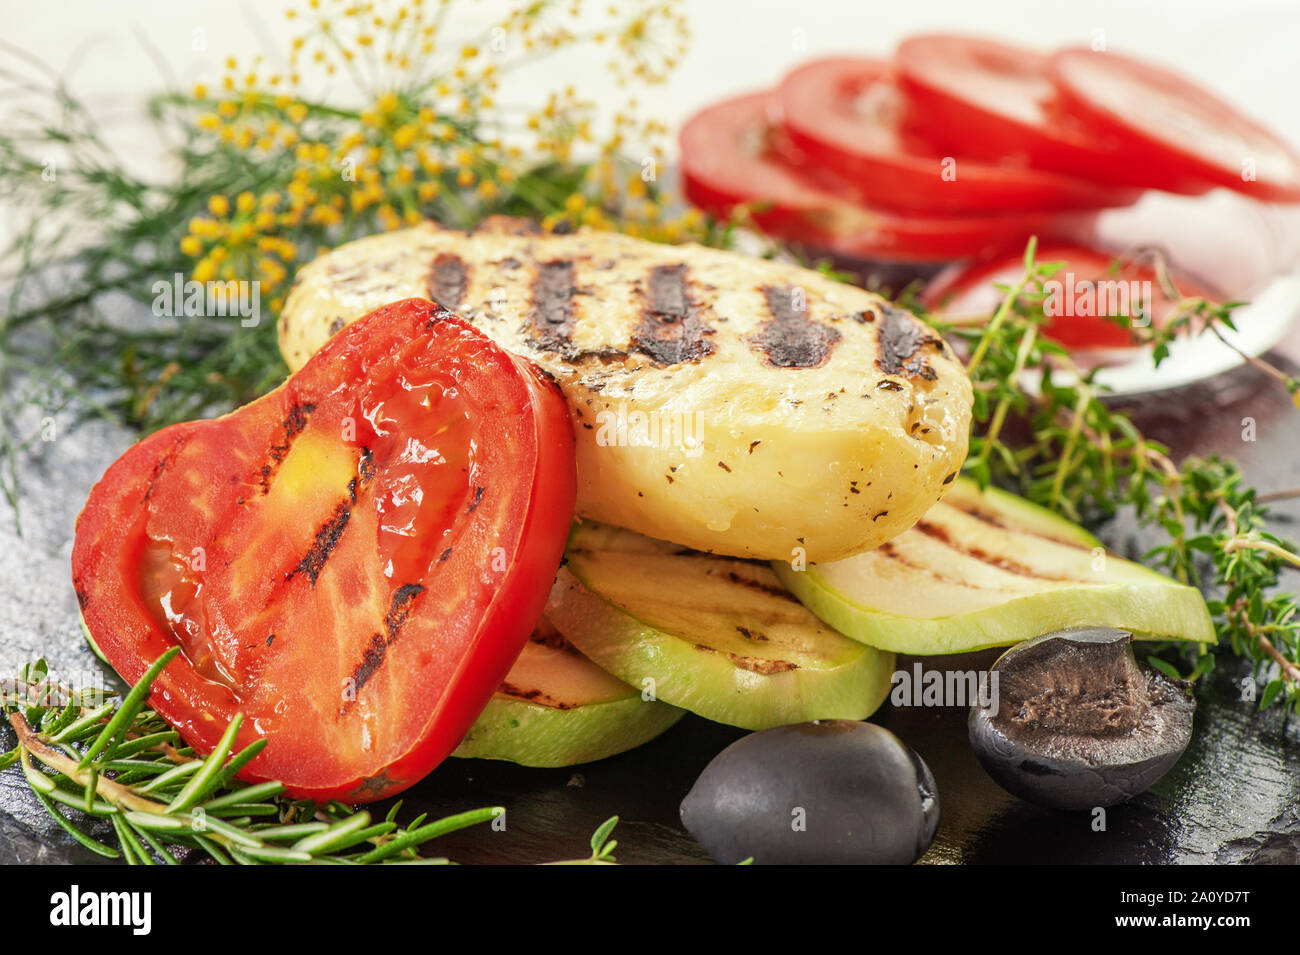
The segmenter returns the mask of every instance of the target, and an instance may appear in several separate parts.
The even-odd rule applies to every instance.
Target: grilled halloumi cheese
[[[840,559],[871,548],[911,527],[952,482],[966,454],[973,393],[962,366],[946,343],[911,314],[870,293],[801,268],[698,246],[668,246],[603,232],[537,236],[521,220],[495,219],[468,235],[429,224],[347,243],[304,267],[279,319],[280,348],[295,371],[340,328],[380,306],[407,297],[432,298],[475,324],[505,348],[531,359],[557,379],[571,407],[577,440],[578,514],[695,548],[735,556],[819,562]]]

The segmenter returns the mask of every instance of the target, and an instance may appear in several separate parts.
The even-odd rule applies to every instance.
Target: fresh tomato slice
[[[1044,331],[1051,339],[1073,349],[1107,349],[1131,347],[1135,342],[1133,329],[1121,326],[1107,317],[1126,316],[1134,327],[1146,324],[1163,327],[1176,304],[1164,295],[1154,267],[1140,256],[1125,257],[1091,246],[1065,242],[1039,243],[1035,256],[1039,262],[1062,262],[1066,265],[1049,280],[1044,308],[1051,318]],[[1011,285],[1024,276],[1023,248],[1003,252],[939,275],[921,294],[922,304],[939,315],[958,321],[991,316],[1004,296],[994,284]],[[1174,278],[1183,296],[1216,297],[1182,275]]]
[[[842,198],[848,190],[783,139],[768,120],[779,98],[766,92],[739,97],[707,108],[690,119],[680,131],[681,166],[685,195],[700,209],[724,219],[739,206],[746,207],[754,223],[774,237],[815,247],[848,258],[933,262],[969,256],[1059,227],[1046,215],[915,217],[874,209]]]
[[[1131,152],[1133,137],[1114,126],[1101,130],[1080,120],[1060,97],[1051,77],[1049,57],[1037,51],[976,37],[928,33],[908,38],[900,44],[894,57],[899,83],[910,105],[906,117],[943,149],[959,148],[986,159],[1013,159],[1040,169],[1055,170],[1104,183],[1192,194],[1206,191],[1208,183],[1184,169],[1146,164]]]
[[[1137,198],[1138,192],[1102,187],[1087,181],[1003,163],[995,165],[968,158],[965,149],[947,157],[903,126],[904,104],[889,63],[865,58],[835,58],[811,62],[788,75],[780,87],[781,121],[789,140],[809,159],[826,167],[852,188],[855,198],[867,203],[917,213],[955,214],[1099,207],[1128,204]]]
[[[1173,72],[1114,53],[1098,53],[1088,49],[1068,49],[1057,52],[1050,60],[1050,74],[1064,106],[1099,132],[1132,144],[1130,163],[1165,170],[1167,175],[1196,178],[1267,201],[1300,202],[1300,155],[1284,141],[1208,91]]]
[[[239,775],[249,780],[280,780],[294,797],[364,802],[396,793],[424,776],[456,747],[515,660],[540,616],[564,547],[575,498],[573,435],[568,410],[553,381],[449,312],[427,301],[407,300],[380,309],[343,330],[280,388],[223,418],[173,425],[138,443],[109,468],[78,519],[72,561],[74,582],[88,632],[107,660],[130,682],[173,645],[183,649],[154,683],[150,703],[199,752],[210,752],[234,715],[244,714],[238,745],[266,737],[267,747]]]

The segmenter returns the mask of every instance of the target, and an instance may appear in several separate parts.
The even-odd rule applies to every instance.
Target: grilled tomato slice
[[[249,780],[281,780],[293,797],[363,802],[394,794],[422,778],[457,746],[510,668],[538,621],[563,551],[576,496],[573,438],[566,406],[550,379],[438,305],[412,299],[383,307],[345,329],[277,390],[223,418],[172,425],[138,443],[107,470],[78,520],[71,564],[86,631],[109,663],[131,682],[172,645],[183,649],[154,683],[150,704],[200,752],[211,750],[236,712],[245,714],[238,745],[266,737],[267,746],[239,775]]]

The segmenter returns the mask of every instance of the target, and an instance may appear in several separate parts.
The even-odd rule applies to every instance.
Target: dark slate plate
[[[1241,699],[1240,680],[1246,671],[1225,657],[1219,670],[1199,688],[1195,738],[1183,760],[1154,790],[1108,813],[1105,832],[1094,831],[1090,815],[1052,813],[1020,802],[999,789],[979,768],[966,742],[964,709],[887,708],[875,717],[921,753],[937,778],[943,819],[926,861],[938,863],[1056,863],[1295,862],[1300,855],[1300,737],[1276,710],[1262,714]],[[405,813],[447,814],[494,803],[508,807],[504,832],[481,827],[442,839],[438,851],[466,863],[550,861],[586,855],[590,833],[608,816],[618,813],[619,861],[649,863],[709,861],[677,821],[677,805],[709,758],[743,732],[689,716],[663,736],[638,750],[595,764],[560,770],[534,770],[495,762],[450,760],[405,795]],[[98,665],[81,640],[68,568],[73,521],[93,482],[131,440],[125,432],[97,424],[59,431],[22,470],[21,537],[9,513],[0,516],[0,671],[7,673],[43,654],[57,671],[83,673]],[[1239,459],[1253,485],[1268,491],[1300,484],[1300,415],[1279,388],[1250,370],[1146,402],[1140,412],[1147,433],[1169,443],[1176,453],[1221,453]],[[17,768],[0,774],[0,862],[100,862],[57,829],[27,792]],[[1109,544],[1132,557],[1143,544],[1130,526],[1120,523],[1102,530]],[[17,410],[24,433],[39,433],[42,411],[30,407]],[[986,666],[994,655],[928,661],[927,665]],[[1242,418],[1254,418],[1258,441],[1244,442]],[[1276,508],[1283,516],[1300,514],[1291,501]]]

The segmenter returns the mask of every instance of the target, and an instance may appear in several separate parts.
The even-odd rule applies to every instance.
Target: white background
[[[695,33],[690,52],[668,84],[639,93],[645,111],[676,125],[693,110],[720,96],[774,84],[791,65],[825,53],[846,52],[886,55],[902,36],[923,30],[969,31],[1041,47],[1090,43],[1096,29],[1104,30],[1108,47],[1179,68],[1300,144],[1300,0],[1131,0],[1127,2],[954,0],[688,0],[683,6]],[[158,158],[148,142],[134,142],[126,118],[142,94],[160,88],[168,75],[183,87],[219,76],[221,59],[232,53],[243,59],[260,51],[271,61],[282,55],[293,32],[280,0],[113,0],[4,0],[6,39],[58,73],[71,76],[72,89],[96,105],[116,132],[115,140],[134,147],[145,168]],[[527,83],[549,88],[573,82],[584,96],[615,109],[627,95],[612,86],[602,68],[603,54],[568,53],[527,78]],[[468,28],[494,20],[509,4],[492,0],[458,0],[448,23]],[[307,90],[345,97],[349,92],[308,76]],[[30,72],[36,68],[3,51],[0,65]],[[192,50],[194,30],[203,30],[206,53]],[[592,14],[608,5],[586,1]]]

